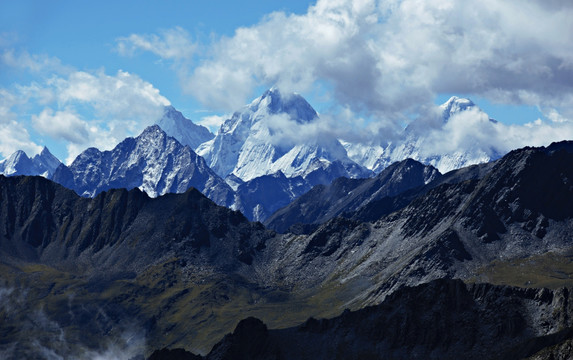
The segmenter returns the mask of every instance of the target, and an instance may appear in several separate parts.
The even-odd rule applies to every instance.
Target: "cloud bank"
[[[337,102],[354,110],[367,110],[376,114],[398,117],[405,112],[418,111],[420,104],[431,104],[437,93],[475,94],[498,102],[562,108],[570,117],[573,104],[573,43],[569,40],[573,29],[573,7],[565,2],[557,1],[549,2],[529,0],[485,0],[478,3],[458,0],[320,0],[303,15],[290,15],[280,12],[269,14],[256,25],[237,29],[233,37],[224,37],[212,44],[200,63],[187,71],[186,90],[205,104],[216,109],[233,110],[245,103],[257,86],[277,84],[283,91],[307,91],[321,81],[329,85]],[[119,41],[119,49],[137,48],[154,52],[165,58],[177,57],[176,44],[185,44],[179,51],[193,48],[180,28],[175,28],[172,35],[164,32],[160,37],[132,35]]]
[[[184,89],[209,108],[221,111],[233,111],[244,105],[258,88],[276,85],[283,91],[311,92],[325,89],[331,101],[339,105],[338,114],[330,114],[329,124],[308,129],[312,134],[334,128],[333,132],[366,142],[396,139],[396,133],[414,117],[423,117],[435,110],[434,102],[438,94],[469,94],[487,99],[493,103],[537,106],[546,118],[525,126],[493,124],[479,114],[465,114],[443,126],[440,122],[426,138],[428,152],[460,150],[476,146],[492,147],[500,152],[527,145],[546,145],[550,142],[571,137],[573,114],[573,42],[569,41],[573,30],[573,5],[565,1],[516,0],[469,2],[460,0],[319,0],[303,15],[273,12],[253,26],[238,28],[233,36],[219,38],[204,48],[197,62],[182,64],[179,71]],[[174,41],[164,33],[143,44],[135,35],[119,40],[119,47],[151,51],[166,59],[171,58],[171,46],[190,38],[178,28],[173,31],[184,40]],[[355,114],[363,114],[374,122],[364,122]],[[280,127],[287,137],[289,129]],[[444,147],[444,138],[452,144]]]

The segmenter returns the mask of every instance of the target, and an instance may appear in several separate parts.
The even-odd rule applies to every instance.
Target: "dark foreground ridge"
[[[240,213],[215,204],[193,187],[182,194],[169,194],[156,198],[150,198],[137,188],[129,191],[123,189],[104,191],[92,199],[79,197],[72,191],[41,177],[5,177],[0,175],[0,263],[18,264],[23,262],[40,263],[80,273],[90,273],[102,268],[108,273],[116,271],[139,271],[176,252],[180,256],[187,255],[192,257],[203,254],[223,266],[233,267],[240,263],[251,263],[254,249],[264,247],[264,241],[270,234],[258,223],[251,223]]]
[[[254,353],[250,358],[320,358],[341,353],[343,358],[433,358],[475,357],[490,358],[533,354],[538,350],[566,352],[570,330],[569,291],[573,276],[573,144],[568,142],[545,147],[516,150],[494,163],[450,172],[421,187],[369,202],[368,190],[359,209],[307,230],[307,235],[278,234],[248,220],[240,213],[217,205],[194,189],[153,198],[138,190],[108,190],[93,198],[82,198],[72,191],[40,177],[0,177],[0,358],[38,358],[42,352],[63,358],[91,358],[84,351],[106,354],[111,343],[130,356],[149,356],[154,349],[181,348],[216,359]],[[442,278],[553,290],[527,290],[489,285],[465,285]],[[243,319],[248,318],[235,332],[213,347]],[[309,317],[331,319],[306,321]],[[341,314],[348,307],[352,312]]]
[[[225,336],[205,358],[209,360],[242,359],[363,359],[522,359],[543,351],[540,356],[565,355],[559,345],[567,343],[573,339],[571,289],[563,288],[553,291],[546,289],[526,289],[486,284],[466,284],[459,280],[441,279],[415,287],[405,287],[390,295],[383,303],[352,312],[348,311],[333,319],[309,319],[303,324],[293,328],[270,330],[260,320],[251,317],[241,321],[232,333]],[[181,350],[166,351],[162,350],[153,354],[149,359],[183,359]]]

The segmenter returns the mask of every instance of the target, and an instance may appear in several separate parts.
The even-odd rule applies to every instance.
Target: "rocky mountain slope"
[[[0,173],[7,176],[26,175],[40,175],[47,178],[51,178],[53,175],[56,169],[61,163],[55,156],[51,154],[47,147],[44,147],[40,153],[31,158],[28,157],[26,153],[20,150],[16,152],[6,159],[0,162]]]
[[[287,206],[276,212],[264,222],[267,226],[280,232],[286,231],[290,226],[298,223],[303,224],[320,224],[344,213],[353,212],[370,203],[384,198],[394,196],[414,188],[420,187],[433,181],[442,176],[433,166],[426,166],[414,160],[408,159],[401,162],[392,164],[375,177],[366,179],[358,179],[338,178],[329,185],[319,185],[295,200]]]
[[[444,278],[460,278],[467,283],[484,282],[531,287],[571,285],[572,268],[573,196],[573,143],[565,142],[546,147],[515,150],[493,164],[474,167],[438,178],[441,183],[422,193],[411,190],[364,205],[346,218],[333,218],[307,234],[277,234],[256,223],[249,223],[241,214],[215,205],[195,190],[151,198],[136,189],[104,192],[90,200],[40,177],[0,177],[0,265],[2,269],[0,347],[2,354],[36,354],[42,349],[66,358],[79,353],[78,343],[90,352],[106,352],[106,339],[114,339],[128,354],[150,354],[152,349],[178,346],[203,355],[242,319],[251,316],[259,318],[270,328],[290,328],[310,318],[335,318],[346,308],[355,311],[371,306],[400,303],[422,306],[409,309],[392,306],[379,315],[385,324],[394,324],[404,337],[385,333],[382,325],[360,334],[363,315],[346,315],[326,323],[324,332],[332,341],[321,340],[319,334],[301,342],[311,355],[341,341],[347,335],[374,352],[388,350],[391,356],[449,356],[456,351],[475,351],[476,356],[493,341],[496,330],[500,354],[514,345],[519,348],[529,339],[558,337],[570,324],[549,316],[563,309],[533,290],[513,298],[514,290],[486,288],[477,292],[459,283],[429,290],[427,299],[441,299],[435,304],[414,296],[434,287],[400,290]],[[450,342],[452,324],[467,320],[467,324],[483,320],[475,337],[466,342]],[[442,320],[440,304],[457,305],[456,294],[465,300],[459,314]],[[407,321],[400,314],[419,320],[421,325],[433,324],[442,336]],[[285,330],[285,345],[307,329]],[[489,307],[488,293],[501,305]],[[412,349],[409,334],[421,340]],[[228,354],[226,345],[213,353]],[[368,340],[385,345],[373,349]],[[233,338],[224,341],[232,348]],[[517,309],[517,315],[504,312]]]
[[[401,288],[380,304],[353,312],[347,311],[333,319],[309,319],[298,327],[270,330],[259,319],[247,318],[239,323],[232,334],[225,336],[204,358],[209,360],[238,359],[375,359],[521,359],[573,339],[571,287],[552,291],[547,289],[526,289],[485,284],[466,285],[462,281],[442,279],[414,287]],[[164,350],[164,359],[177,359],[177,353],[170,354]]]
[[[233,191],[223,180],[208,167],[204,160],[195,153],[190,147],[181,145],[178,141],[167,135],[158,125],[147,127],[137,138],[127,138],[110,151],[102,152],[94,148],[88,149],[80,154],[69,167],[61,165],[54,174],[53,180],[75,191],[80,195],[92,197],[103,191],[115,188],[122,188],[131,189],[136,187],[153,197],[169,193],[181,193],[193,186],[218,204],[229,205],[233,202]]]

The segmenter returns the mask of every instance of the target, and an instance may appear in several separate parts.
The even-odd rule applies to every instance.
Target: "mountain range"
[[[64,357],[106,353],[111,345],[101,339],[112,339],[126,357],[152,355],[154,349],[181,347],[214,359],[242,356],[253,358],[300,358],[344,354],[348,358],[454,358],[462,352],[466,358],[518,358],[542,352],[547,355],[566,351],[572,340],[569,303],[570,287],[573,186],[573,142],[562,142],[543,148],[526,148],[513,151],[496,161],[440,175],[434,168],[409,160],[398,164],[371,180],[338,180],[329,189],[319,187],[305,203],[315,207],[320,221],[302,232],[277,233],[258,223],[250,223],[241,213],[217,205],[194,189],[152,198],[140,190],[104,190],[93,198],[85,198],[43,177],[0,177],[0,265],[3,273],[0,351],[18,358],[44,351]],[[518,289],[514,288],[549,287],[556,290]]]
[[[80,154],[69,167],[62,165],[57,169],[52,179],[84,196],[92,197],[103,191],[115,188],[138,188],[153,197],[169,193],[181,193],[191,187],[195,187],[218,204],[227,205],[232,202],[233,192],[231,188],[207,166],[203,158],[199,157],[189,146],[184,146],[176,140],[165,133],[158,125],[147,127],[137,138],[127,138],[110,151],[102,152],[95,148],[90,148]]]
[[[573,209],[573,142],[554,143],[547,147],[518,149],[503,155],[478,146],[464,154],[431,154],[425,147],[430,139],[419,129],[443,126],[457,117],[477,113],[483,121],[495,123],[468,99],[452,98],[431,118],[415,120],[404,129],[403,140],[381,146],[352,143],[329,136],[308,136],[303,130],[316,128],[320,115],[298,94],[284,94],[274,87],[226,119],[216,135],[188,120],[173,107],[165,107],[163,117],[136,137],[126,139],[110,150],[86,149],[69,165],[62,164],[45,148],[31,159],[20,150],[0,164],[0,211],[0,358],[251,359],[351,358],[434,359],[474,358],[505,359],[531,357],[537,359],[571,358],[573,339],[571,318]]]
[[[440,156],[422,157],[419,150],[424,144],[424,138],[417,135],[415,121],[405,131],[405,141],[400,144],[389,144],[386,148],[346,142],[325,134],[313,137],[303,136],[307,126],[315,126],[319,116],[303,97],[297,94],[283,94],[277,88],[272,88],[224,122],[215,136],[206,128],[195,124],[171,106],[165,107],[163,116],[157,121],[157,127],[148,128],[136,138],[127,138],[110,151],[103,151],[93,148],[85,150],[68,166],[63,165],[45,149],[31,160],[20,150],[0,164],[0,173],[7,175],[42,175],[76,191],[80,195],[93,197],[102,191],[114,188],[138,188],[153,197],[170,192],[183,192],[191,186],[195,187],[217,203],[241,211],[251,220],[264,221],[279,208],[287,205],[316,185],[328,185],[336,178],[368,178],[386,168],[394,162],[410,158],[448,170],[497,158],[501,154],[485,153],[480,150],[475,154],[444,154]],[[453,116],[469,110],[481,111],[470,100],[453,97],[441,107],[440,121],[445,123]]]

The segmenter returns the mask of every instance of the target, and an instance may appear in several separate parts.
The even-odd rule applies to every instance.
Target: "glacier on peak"
[[[453,96],[447,101],[439,107],[442,112],[442,118],[446,121],[456,114],[469,109],[474,108],[480,109],[469,99],[457,97],[458,96]]]
[[[498,122],[491,118],[470,99],[454,96],[425,115],[411,122],[404,130],[399,139],[384,145],[374,144],[360,144],[342,141],[350,158],[359,164],[376,173],[380,172],[392,163],[410,158],[435,167],[442,173],[459,168],[471,165],[490,161],[500,157],[504,154],[490,146],[482,145],[478,143],[466,144],[463,149],[456,150],[454,146],[448,145],[451,140],[447,135],[457,127],[464,126],[464,122],[469,120],[482,122],[482,129],[488,130]]]
[[[283,94],[275,87],[270,89],[237,112],[222,124],[215,138],[198,147],[197,153],[205,158],[210,167],[221,177],[232,175],[245,181],[280,171],[288,177],[300,176],[304,178],[320,169],[324,170],[336,163],[341,168],[350,170],[342,172],[341,176],[356,177],[370,176],[370,172],[355,163],[348,157],[344,148],[336,138],[321,137],[304,134],[307,126],[318,119],[318,114],[301,95],[294,93]]]

